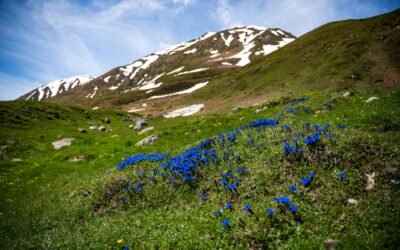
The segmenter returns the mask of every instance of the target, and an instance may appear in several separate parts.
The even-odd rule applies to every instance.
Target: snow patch
[[[193,105],[179,109],[173,111],[168,113],[169,114],[164,115],[165,118],[171,118],[179,116],[189,116],[194,114],[200,111],[204,106],[204,104],[196,104],[194,105]]]
[[[94,91],[91,95],[90,93],[85,97],[87,98],[91,98],[92,99],[96,94],[98,89],[97,84],[94,88]]]
[[[184,54],[188,54],[195,53],[197,50],[197,48],[192,48],[194,49],[183,52]]]
[[[239,34],[239,40],[243,45],[243,50],[239,52],[239,53],[230,57],[231,58],[237,58],[241,59],[235,64],[238,66],[244,66],[250,63],[250,56],[252,52],[251,50],[255,47],[255,43],[253,41],[256,37],[262,34],[265,30],[262,30],[257,33],[253,34],[254,33],[253,31],[246,28],[242,29],[238,29],[244,31],[244,32]]]
[[[141,108],[143,109],[138,109],[133,107],[126,112],[130,112],[129,113],[137,112],[145,110],[146,109]]]
[[[167,75],[171,75],[172,74],[177,73],[183,70],[185,66],[183,66],[181,67],[176,69],[168,73],[167,74]]]
[[[194,73],[199,72],[210,69],[208,68],[198,68],[200,69],[196,69],[189,71],[182,72],[177,74],[177,75],[181,75]]]
[[[283,38],[282,41],[279,42],[278,45],[274,45],[266,44],[268,45],[263,45],[263,51],[258,51],[254,54],[258,55],[263,54],[263,55],[267,55],[275,51],[291,42],[295,40],[294,38]]]
[[[231,66],[232,64],[228,62],[223,62],[220,64],[225,65]]]
[[[150,97],[149,99],[154,99],[163,98],[165,97],[177,95],[191,93],[199,89],[204,87],[205,86],[210,82],[208,80],[207,82],[199,83],[188,89],[173,93],[164,95],[158,95]]]
[[[111,77],[111,74],[109,77],[108,75],[105,79],[104,77],[104,82],[108,83],[108,82]]]
[[[234,39],[235,38],[231,35],[229,35],[225,40],[224,33],[221,33],[221,37],[225,43],[225,45],[229,47],[231,43]]]
[[[162,84],[162,82],[161,82],[157,84],[156,83],[157,80],[164,75],[166,74],[164,73],[162,73],[156,76],[152,79],[146,82],[142,83],[143,86],[138,89],[143,90],[147,90],[157,88],[161,86]]]

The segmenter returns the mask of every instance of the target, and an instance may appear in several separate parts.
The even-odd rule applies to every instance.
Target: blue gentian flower
[[[344,125],[340,124],[338,125],[337,126],[338,129],[343,129],[348,128]]]
[[[221,210],[217,210],[215,213],[216,216],[220,216],[221,214]]]
[[[281,196],[277,198],[274,198],[274,199],[277,203],[281,203],[285,205],[289,205],[290,203],[290,198],[289,198],[285,196]]]
[[[201,200],[205,200],[206,198],[207,197],[203,194],[200,194],[199,197]]]
[[[250,211],[251,210],[251,206],[252,205],[248,204],[244,206],[243,210],[246,211]]]
[[[231,223],[230,220],[226,219],[227,220],[222,221],[222,225],[225,227],[229,227]]]
[[[342,180],[346,178],[346,174],[342,172],[341,171],[338,175],[338,177]]]
[[[290,191],[294,193],[297,189],[296,185],[293,185],[289,187]]]
[[[227,209],[231,209],[233,205],[232,203],[227,203],[226,206]]]
[[[298,209],[297,206],[294,205],[290,205],[289,208],[290,212],[295,213],[299,210]]]
[[[325,136],[329,139],[332,139],[334,136],[334,134],[328,134]]]
[[[271,216],[275,214],[275,210],[272,209],[268,209],[267,212],[269,216]]]
[[[301,183],[303,184],[301,185],[307,186],[311,183],[312,179],[311,177],[307,177],[303,179],[302,179]]]

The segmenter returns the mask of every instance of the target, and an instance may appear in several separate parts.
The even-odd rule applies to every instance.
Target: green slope
[[[212,112],[227,111],[240,104],[249,105],[261,100],[309,90],[331,91],[337,89],[376,89],[397,87],[400,83],[400,9],[390,13],[366,19],[356,20],[348,20],[326,24],[300,37],[293,42],[266,57],[258,58],[246,67],[237,70],[226,74],[216,79],[205,88],[193,94],[190,98],[182,97],[179,101],[187,104],[192,103],[204,102],[209,103],[208,110]]]
[[[254,112],[260,106],[226,114],[149,120],[161,137],[153,146],[139,148],[134,144],[147,135],[139,135],[128,128],[130,123],[123,121],[124,113],[111,111],[95,111],[72,107],[29,102],[2,102],[0,110],[12,110],[12,115],[1,116],[1,143],[9,145],[10,151],[6,160],[0,162],[0,210],[1,249],[47,248],[52,249],[122,249],[125,245],[134,249],[169,248],[281,248],[298,249],[323,248],[327,239],[334,239],[338,248],[396,249],[400,241],[399,222],[400,156],[398,147],[400,122],[400,92],[382,90],[375,93],[361,91],[346,99],[338,92],[321,93],[315,92],[302,93],[310,100],[294,105],[290,104],[303,95],[293,95],[265,103],[269,109],[259,113]],[[278,118],[281,124],[277,128],[247,129],[238,134],[236,142],[229,146],[214,146],[220,157],[231,149],[241,155],[241,160],[222,161],[202,170],[194,185],[169,183],[172,176],[156,177],[156,184],[149,180],[153,168],[160,167],[160,163],[143,162],[120,172],[116,172],[116,164],[126,157],[139,153],[168,152],[172,155],[178,154],[229,128],[235,128],[261,118]],[[284,156],[281,141],[297,138],[295,132],[314,133],[301,127],[307,122],[321,125],[330,124],[329,132],[336,135],[330,140],[321,134],[322,139],[313,147],[299,146],[306,151],[304,156]],[[214,183],[221,180],[220,171],[234,170],[245,165],[249,171],[243,175],[235,173],[234,178],[240,179],[237,196]],[[76,129],[92,122],[98,125],[105,115],[111,119],[108,132],[90,131],[86,134],[79,134]],[[277,205],[273,198],[286,194],[299,210],[293,216],[285,206]],[[71,136],[77,138],[69,147],[54,151],[49,143],[57,139]],[[124,192],[129,182],[136,184],[140,181],[144,184],[141,194]],[[367,182],[365,174],[376,173],[374,190],[366,191]],[[311,171],[317,172],[310,186],[302,187],[301,181]],[[80,163],[68,161],[78,155],[83,155],[86,159]],[[25,120],[40,119],[29,124],[20,124],[17,115]],[[381,98],[368,104],[364,101],[374,94]],[[231,228],[223,228],[221,221],[230,219]],[[269,207],[277,212],[272,218],[265,213]],[[247,204],[251,204],[253,216],[242,208]],[[259,149],[248,143],[249,137],[250,133]],[[337,175],[341,171],[348,176],[342,182]],[[233,210],[225,209],[225,203],[233,201]],[[292,194],[288,188],[297,184],[298,191]],[[349,197],[358,201],[357,205],[348,204]],[[143,177],[139,177],[137,172],[148,168]],[[206,194],[206,202],[199,199],[199,194]],[[293,130],[288,132],[282,124],[288,124]],[[336,128],[339,123],[348,127],[343,130]],[[219,209],[223,210],[220,217],[213,214]],[[26,113],[27,109],[40,111]],[[245,222],[243,226],[238,217]]]

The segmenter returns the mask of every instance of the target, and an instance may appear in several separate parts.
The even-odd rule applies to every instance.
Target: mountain
[[[78,86],[82,86],[95,78],[87,75],[82,75],[80,76],[76,76],[64,79],[60,79],[43,85],[38,88],[31,91],[19,98],[20,99],[31,100],[35,100],[39,101],[51,98],[56,96],[60,94],[71,90]]]
[[[196,39],[176,45],[170,47],[137,60],[129,64],[115,68],[85,84],[70,85],[66,88],[62,88],[61,80],[47,84],[20,97],[20,99],[31,100],[43,100],[48,99],[52,101],[71,104],[86,104],[105,107],[134,103],[148,99],[153,100],[186,93],[190,93],[205,86],[215,78],[227,72],[233,71],[250,63],[255,58],[264,56],[293,41],[295,37],[291,34],[280,29],[271,29],[255,26],[247,26],[224,30],[216,33],[209,32]],[[46,94],[42,93],[47,90]]]
[[[197,39],[171,47],[157,53],[149,55],[130,64],[115,68],[84,85],[62,93],[46,100],[53,102],[68,104],[76,104],[89,107],[114,108],[139,112],[143,114],[166,114],[172,111],[190,106],[202,107],[202,113],[216,113],[228,111],[237,106],[250,106],[270,99],[305,91],[327,91],[348,89],[352,90],[361,89],[370,90],[397,87],[400,82],[400,9],[390,13],[365,19],[340,21],[326,24],[295,39],[291,34],[279,29],[267,29],[254,26],[238,27],[215,33],[207,33]]]

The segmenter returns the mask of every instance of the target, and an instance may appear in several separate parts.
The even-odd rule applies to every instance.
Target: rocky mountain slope
[[[204,87],[216,77],[250,63],[255,57],[262,57],[293,41],[295,37],[290,33],[277,29],[270,29],[254,26],[246,26],[225,30],[215,33],[209,32],[196,39],[172,46],[123,66],[115,68],[104,74],[94,79],[87,84],[70,84],[65,87],[64,80],[55,81],[30,92],[20,98],[27,100],[39,100],[50,99],[57,102],[73,104],[88,104],[102,106],[110,106],[121,105],[148,99],[159,99],[193,92]]]
[[[60,94],[71,90],[78,86],[82,86],[95,78],[91,76],[84,75],[80,76],[76,76],[64,79],[60,79],[46,84],[40,87],[29,92],[19,99],[31,100],[35,100],[39,101],[51,98],[56,96]]]

